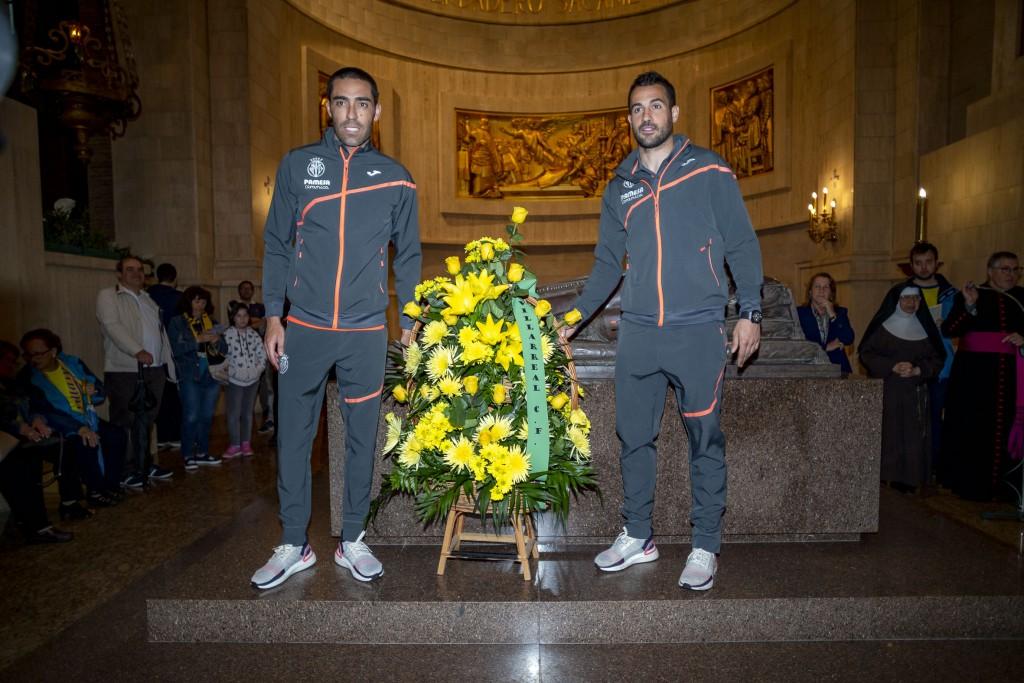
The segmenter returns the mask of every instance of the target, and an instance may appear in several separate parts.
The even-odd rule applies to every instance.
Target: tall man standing
[[[724,371],[728,355],[735,352],[742,367],[759,346],[762,272],[760,249],[732,170],[717,155],[671,133],[679,114],[672,83],[656,72],[646,72],[635,78],[628,95],[630,126],[640,147],[624,159],[605,190],[594,267],[576,304],[585,321],[595,313],[620,282],[623,257],[629,259],[621,298],[622,312],[616,360],[616,425],[621,444],[624,529],[612,546],[595,557],[597,568],[611,572],[658,559],[652,527],[656,471],[656,446],[668,385],[672,385],[690,441],[693,545],[678,585],[693,590],[711,589],[716,573],[726,495],[725,439],[719,425]],[[735,281],[741,314],[729,349],[724,319],[729,290],[723,263],[728,260]]]
[[[333,123],[319,142],[290,151],[280,165],[266,226],[263,291],[267,317],[265,344],[269,360],[279,370],[278,487],[283,537],[267,564],[252,575],[253,586],[267,590],[317,561],[305,535],[311,512],[311,451],[330,367],[336,368],[342,418],[346,427],[342,536],[333,559],[361,582],[381,577],[384,569],[363,541],[369,504],[386,351],[387,265],[388,242],[395,243],[394,267],[398,301],[411,301],[420,274],[421,258],[416,187],[407,169],[375,149],[370,141],[372,126],[381,113],[376,82],[366,71],[348,66],[334,73],[327,84],[328,108]],[[291,306],[286,329],[281,321],[286,295]],[[403,343],[411,340],[411,330],[404,330]]]
[[[146,434],[157,416],[166,379],[176,377],[169,340],[161,320],[159,307],[143,289],[145,277],[142,260],[133,256],[124,256],[116,265],[118,283],[113,287],[101,290],[97,297],[96,312],[103,338],[105,360],[104,365],[104,381],[110,401],[110,422],[130,431],[138,418]],[[133,443],[126,458],[123,485],[129,488],[143,489],[149,479],[170,479],[174,473],[153,463],[148,440],[144,443]],[[141,415],[142,408],[133,401],[139,371],[143,374],[147,394],[153,397],[153,405]],[[137,454],[143,454],[140,462]]]

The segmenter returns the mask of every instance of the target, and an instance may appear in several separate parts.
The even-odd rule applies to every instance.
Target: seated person
[[[921,289],[914,284],[899,290],[891,290],[869,325],[859,348],[860,359],[872,377],[884,379],[882,432],[881,479],[891,484],[893,488],[907,492],[921,487],[930,480],[931,448],[931,434],[928,381],[938,375],[944,365],[945,349],[941,335],[923,299]]]
[[[102,419],[96,414],[95,406],[105,401],[102,383],[80,358],[63,353],[60,338],[49,329],[35,329],[22,336],[21,345],[29,364],[22,372],[24,382],[28,385],[32,411],[44,416],[51,427],[67,439],[66,443],[83,472],[88,491],[87,500],[92,507],[110,507],[121,500],[120,484],[121,466],[125,458],[126,436],[123,430]]]
[[[853,344],[854,332],[849,320],[846,308],[835,305],[836,283],[830,274],[822,272],[812,276],[808,287],[806,304],[797,308],[802,329],[807,340],[816,342],[825,350],[831,362],[840,366],[843,377],[851,373],[852,369],[844,348]]]
[[[42,417],[29,418],[28,399],[16,381],[18,350],[11,342],[0,341],[0,434],[0,491],[10,508],[13,521],[31,543],[57,543],[73,540],[73,534],[53,527],[48,518],[43,496],[41,448],[55,448],[44,444],[51,440],[51,431]]]

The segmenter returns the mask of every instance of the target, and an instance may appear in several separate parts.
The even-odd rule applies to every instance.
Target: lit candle
[[[816,214],[818,203],[818,195],[816,191],[811,193],[812,198],[815,211],[814,211]]]
[[[822,192],[822,210],[827,211],[829,205],[828,192],[827,187],[823,187]]]
[[[927,208],[926,204],[927,196],[926,190],[923,187],[919,189],[917,205],[916,222],[916,242],[922,242],[926,240],[927,228]]]

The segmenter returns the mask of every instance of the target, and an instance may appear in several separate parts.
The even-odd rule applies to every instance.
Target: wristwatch
[[[763,319],[762,311],[754,309],[756,310],[747,311],[740,313],[739,317],[751,321],[752,323],[760,325]]]

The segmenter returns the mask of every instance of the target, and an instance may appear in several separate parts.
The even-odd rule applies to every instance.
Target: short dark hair
[[[197,298],[206,300],[205,313],[210,316],[214,311],[211,294],[209,291],[202,287],[194,285],[187,288],[180,297],[176,309],[177,313],[190,316],[192,312],[192,301]]]
[[[231,324],[234,324],[235,315],[241,310],[245,310],[248,314],[250,310],[249,306],[243,302],[239,301],[230,301],[228,309],[228,317]]]
[[[998,261],[1005,259],[1011,259],[1019,261],[1018,257],[1015,253],[1008,251],[997,251],[990,256],[987,262],[987,268],[992,269]]]
[[[25,333],[20,340],[20,346],[23,352],[26,349],[27,343],[33,340],[38,340],[43,342],[50,349],[55,349],[59,352],[63,351],[62,343],[60,337],[52,331],[46,328],[36,328]]]
[[[830,288],[830,295],[829,300],[834,302],[836,297],[836,291],[837,287],[834,278],[827,272],[818,272],[811,276],[808,282],[807,289],[807,305],[810,305],[811,301],[811,291],[814,281],[819,278],[824,278],[828,280]]]
[[[169,263],[161,263],[155,270],[159,282],[170,282],[176,280],[177,276],[177,271],[174,265]]]
[[[369,73],[357,67],[344,67],[334,72],[329,78],[327,82],[325,96],[329,104],[333,88],[333,84],[336,80],[351,79],[361,80],[369,84],[373,103],[377,104],[379,100],[379,91],[375,80]]]
[[[915,255],[923,255],[931,252],[936,260],[938,260],[938,249],[932,243],[925,241],[921,241],[914,244],[911,248],[909,254],[909,260],[912,262]]]
[[[240,295],[241,293],[242,286],[248,284],[255,292],[255,286],[253,282],[248,280],[242,280],[237,286],[237,290]]]
[[[124,263],[130,260],[134,260],[140,263],[144,267],[145,264],[142,258],[131,254],[127,254],[120,257],[116,264],[116,272],[121,273],[123,272]]]
[[[18,347],[12,343],[6,340],[0,340],[0,358],[7,355],[12,355],[16,358],[21,354]]]
[[[634,80],[629,90],[627,97],[627,108],[630,104],[632,93],[635,89],[641,87],[658,85],[665,89],[668,99],[668,104],[670,109],[676,105],[676,94],[675,89],[671,83],[663,76],[659,73],[654,71],[649,71],[640,74]]]

